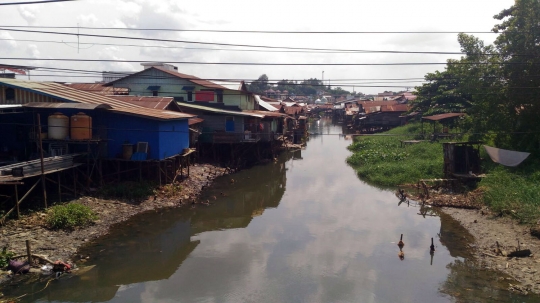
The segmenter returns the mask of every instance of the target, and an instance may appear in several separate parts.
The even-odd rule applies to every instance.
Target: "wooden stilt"
[[[30,240],[26,240],[26,244],[27,256],[28,264],[32,265],[33,264],[32,261],[31,247]]]
[[[59,203],[63,202],[62,201],[61,192],[61,178],[60,173],[62,172],[58,172],[57,175],[58,187]]]
[[[44,169],[44,163],[43,150],[41,134],[40,114],[37,114],[37,118],[38,130],[37,134],[39,139],[40,159],[41,167],[41,177],[42,189],[44,201],[44,207],[47,208],[47,198],[46,187]]]
[[[15,183],[14,188],[15,186],[15,193],[16,207],[17,215],[17,219],[20,219],[19,201],[18,196],[18,187]]]

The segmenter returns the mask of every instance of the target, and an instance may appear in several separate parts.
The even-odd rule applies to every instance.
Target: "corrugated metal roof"
[[[153,66],[138,72],[105,84],[107,87],[121,80],[131,77],[136,76],[150,69],[156,69],[163,72],[178,78],[187,80],[198,85],[209,88],[218,89],[228,89],[228,88],[209,81],[198,78],[198,77],[169,70],[157,66]]]
[[[389,105],[381,106],[381,111],[384,112],[396,112],[400,111],[404,112],[408,110],[408,105],[406,104],[396,104],[394,105]]]
[[[85,91],[103,95],[110,95],[119,94],[117,93],[125,94],[129,93],[129,89],[127,88],[123,88],[108,86],[104,86],[104,84],[102,83],[65,83],[63,84],[72,88]]]
[[[245,111],[237,111],[227,110],[198,105],[196,104],[180,102],[177,102],[178,106],[197,110],[215,113],[219,114],[223,114],[241,116],[246,116],[262,118],[265,116],[261,114],[252,113]]]
[[[52,97],[56,99],[72,102],[92,104],[107,104],[114,108],[121,107],[130,107],[134,108],[138,106],[119,101],[115,99],[98,94],[85,91],[78,90],[62,84],[51,82],[37,82],[9,79],[0,79],[0,84],[12,87],[30,91]]]
[[[34,102],[32,103],[27,103],[22,105],[23,107],[34,108],[55,108],[78,109],[91,110],[98,109],[109,109],[113,108],[109,105],[105,104],[96,104],[74,103],[61,103],[39,102]]]
[[[131,115],[157,119],[164,120],[186,119],[194,117],[194,115],[183,113],[165,110],[150,109],[148,108],[139,107],[135,108],[114,108],[109,111],[116,112]]]
[[[250,110],[246,110],[242,112],[246,112],[251,113],[262,115],[263,115],[266,117],[287,117],[287,115],[282,113],[276,112],[266,111]]]
[[[189,118],[188,123],[188,125],[192,125],[203,122],[204,120],[205,119],[197,118]]]
[[[446,114],[441,114],[423,117],[422,118],[422,119],[434,121],[439,121],[445,119],[458,117],[466,115],[463,113],[444,113]]]
[[[265,101],[261,99],[259,95],[254,95],[255,99],[259,104],[262,107],[269,111],[277,111],[279,110]]]
[[[101,105],[105,104],[109,106],[115,111],[149,118],[169,120],[170,119],[186,119],[194,116],[181,113],[146,108],[126,102],[120,101],[112,98],[97,94],[79,90],[58,83],[48,82],[35,82],[10,79],[0,79],[0,85],[3,85],[32,92],[68,102],[82,103],[86,104]]]
[[[176,103],[173,97],[165,97],[143,96],[128,96],[130,95],[123,96],[119,95],[117,96],[108,96],[118,100],[136,105],[147,108],[159,109],[163,110],[167,108],[172,102],[176,107]]]

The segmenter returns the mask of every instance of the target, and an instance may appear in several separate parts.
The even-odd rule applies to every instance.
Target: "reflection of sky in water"
[[[271,164],[273,168],[259,167],[233,175],[236,181],[232,186],[226,177],[205,195],[210,196],[224,191],[230,195],[210,207],[191,210],[175,210],[157,215],[147,215],[145,223],[135,221],[132,226],[149,225],[156,220],[160,222],[155,231],[137,235],[138,242],[147,242],[150,247],[157,247],[164,252],[148,251],[146,256],[135,246],[127,246],[121,257],[116,257],[115,239],[122,236],[114,234],[91,249],[97,250],[104,249],[101,260],[97,260],[98,281],[82,281],[75,283],[74,288],[92,287],[96,289],[114,287],[116,293],[110,302],[450,302],[454,300],[438,291],[451,272],[446,266],[455,260],[438,239],[441,222],[438,217],[421,217],[418,208],[403,204],[397,208],[397,199],[392,192],[379,190],[360,181],[345,161],[349,153],[345,147],[352,142],[337,135],[312,136],[306,150],[301,151],[301,159],[286,162],[286,189],[279,188],[284,179],[280,164]],[[315,133],[338,134],[341,130],[321,120]],[[397,242],[402,232],[404,236],[405,261],[399,261]],[[429,253],[430,237],[434,237],[437,248],[432,265]],[[122,259],[135,260],[131,266],[144,268],[146,272],[137,272],[128,266],[121,267]],[[172,272],[149,266],[156,260],[167,263],[158,266],[172,266]],[[76,300],[68,294],[60,300]],[[113,262],[106,263],[107,258],[117,259],[118,265]],[[132,233],[123,236],[133,238]]]

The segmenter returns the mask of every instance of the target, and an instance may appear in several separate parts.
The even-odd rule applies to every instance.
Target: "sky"
[[[143,39],[176,40],[233,44],[326,49],[436,52],[460,52],[456,32],[489,32],[498,21],[493,16],[513,4],[514,0],[411,0],[407,1],[373,0],[294,1],[290,0],[258,1],[237,1],[113,0],[78,0],[80,1],[42,4],[0,6],[0,64],[7,64],[93,71],[142,71],[141,63],[119,62],[81,61],[76,60],[124,60],[169,62],[178,67],[178,71],[207,79],[240,79],[251,81],[266,73],[270,80],[324,78],[325,82],[348,90],[370,94],[387,90],[398,91],[417,86],[426,73],[444,69],[444,65],[306,65],[224,65],[172,63],[177,62],[237,63],[308,64],[338,64],[443,63],[450,58],[459,58],[460,55],[442,54],[348,53],[283,52],[276,49],[193,44],[145,40]],[[228,30],[271,31],[349,31],[405,32],[434,31],[451,33],[422,34],[418,33],[336,34],[282,34],[125,30],[125,28],[138,29]],[[88,77],[88,73],[56,72],[35,70],[31,72],[31,80],[41,81],[88,82],[101,81],[101,76]],[[76,36],[11,31],[7,26],[32,26],[38,28],[17,28],[36,31],[53,31],[97,35],[138,37],[144,40],[79,36],[79,48]],[[491,33],[475,34],[490,45],[498,35]],[[62,29],[48,28],[53,26],[74,27],[87,27]],[[2,0],[0,3],[19,2],[23,0]],[[45,59],[74,59],[74,61],[43,60]],[[116,28],[104,30],[95,27]],[[8,58],[25,58],[20,61]]]

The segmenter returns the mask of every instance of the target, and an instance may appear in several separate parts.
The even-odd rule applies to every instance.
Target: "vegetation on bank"
[[[420,124],[416,123],[396,128],[377,136],[356,137],[357,139],[349,146],[349,150],[354,153],[346,161],[356,170],[359,177],[369,183],[379,186],[390,187],[408,183],[415,183],[420,179],[441,178],[443,162],[442,149],[440,145],[427,142],[423,142],[402,147],[400,140],[410,140],[417,139],[417,134],[420,134]]]
[[[96,214],[88,207],[84,205],[77,203],[70,203],[63,205],[58,205],[54,206],[49,209],[46,217],[46,221],[48,226],[53,229],[72,229],[76,227],[82,227],[87,226],[93,223],[98,218]]]
[[[443,172],[443,151],[440,143],[432,143],[427,141],[402,147],[399,140],[408,140],[415,139],[415,135],[420,133],[420,124],[416,123],[396,128],[379,136],[356,137],[355,141],[348,148],[354,153],[346,160],[356,171],[360,178],[371,184],[384,187],[393,187],[401,184],[416,183],[419,179],[442,178]],[[480,181],[477,186],[482,189],[484,203],[497,213],[514,217],[522,223],[533,223],[540,219],[540,161],[532,156],[516,168],[505,167],[492,162],[483,149],[481,149],[481,157],[483,158],[482,171],[488,175]]]

